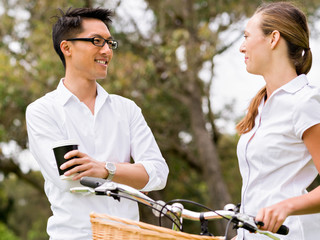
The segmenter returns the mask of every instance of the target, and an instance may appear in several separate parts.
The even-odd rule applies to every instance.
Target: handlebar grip
[[[89,187],[94,188],[101,186],[104,183],[108,181],[106,180],[101,178],[89,177],[83,177],[80,179],[80,183],[85,186]]]
[[[289,228],[287,226],[283,225],[281,225],[279,229],[276,233],[279,234],[283,235],[287,235],[289,231]]]
[[[287,235],[289,231],[289,228],[287,226],[283,225],[282,224],[276,233],[279,234],[283,235]],[[260,226],[264,226],[264,223],[260,221],[256,222],[256,224]]]
[[[287,235],[289,231],[289,228],[287,226],[283,225],[282,224],[276,233],[279,234],[283,235]],[[260,226],[264,226],[264,223],[260,221],[255,222],[256,224],[256,225]]]

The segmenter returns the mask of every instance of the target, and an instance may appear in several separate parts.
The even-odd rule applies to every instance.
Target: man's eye
[[[102,44],[104,40],[99,38],[95,38],[94,41],[95,44]]]
[[[107,41],[107,43],[109,47],[109,48],[114,49],[116,49],[118,45],[117,41],[112,40],[108,40],[110,41]]]

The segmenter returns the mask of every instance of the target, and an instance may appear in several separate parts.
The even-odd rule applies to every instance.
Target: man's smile
[[[108,64],[108,60],[95,59],[95,62],[106,65]]]

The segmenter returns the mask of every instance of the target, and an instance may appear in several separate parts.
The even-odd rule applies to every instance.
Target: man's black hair
[[[96,19],[100,20],[105,23],[108,28],[111,23],[111,18],[113,15],[112,11],[108,9],[98,8],[69,8],[65,13],[60,9],[61,16],[56,15],[57,21],[53,26],[52,31],[52,36],[54,48],[63,63],[64,67],[66,67],[65,59],[63,54],[60,48],[60,44],[63,40],[74,37],[83,31],[82,26],[82,20],[86,18]]]

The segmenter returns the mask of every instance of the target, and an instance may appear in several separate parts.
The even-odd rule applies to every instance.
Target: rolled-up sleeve
[[[131,155],[135,162],[143,165],[145,169],[149,176],[149,181],[141,191],[145,191],[160,190],[164,188],[166,184],[169,171],[168,167],[162,155],[154,137],[151,130],[147,124],[141,112],[141,110],[136,104],[132,102],[130,113],[131,117],[130,126],[131,150]]]

